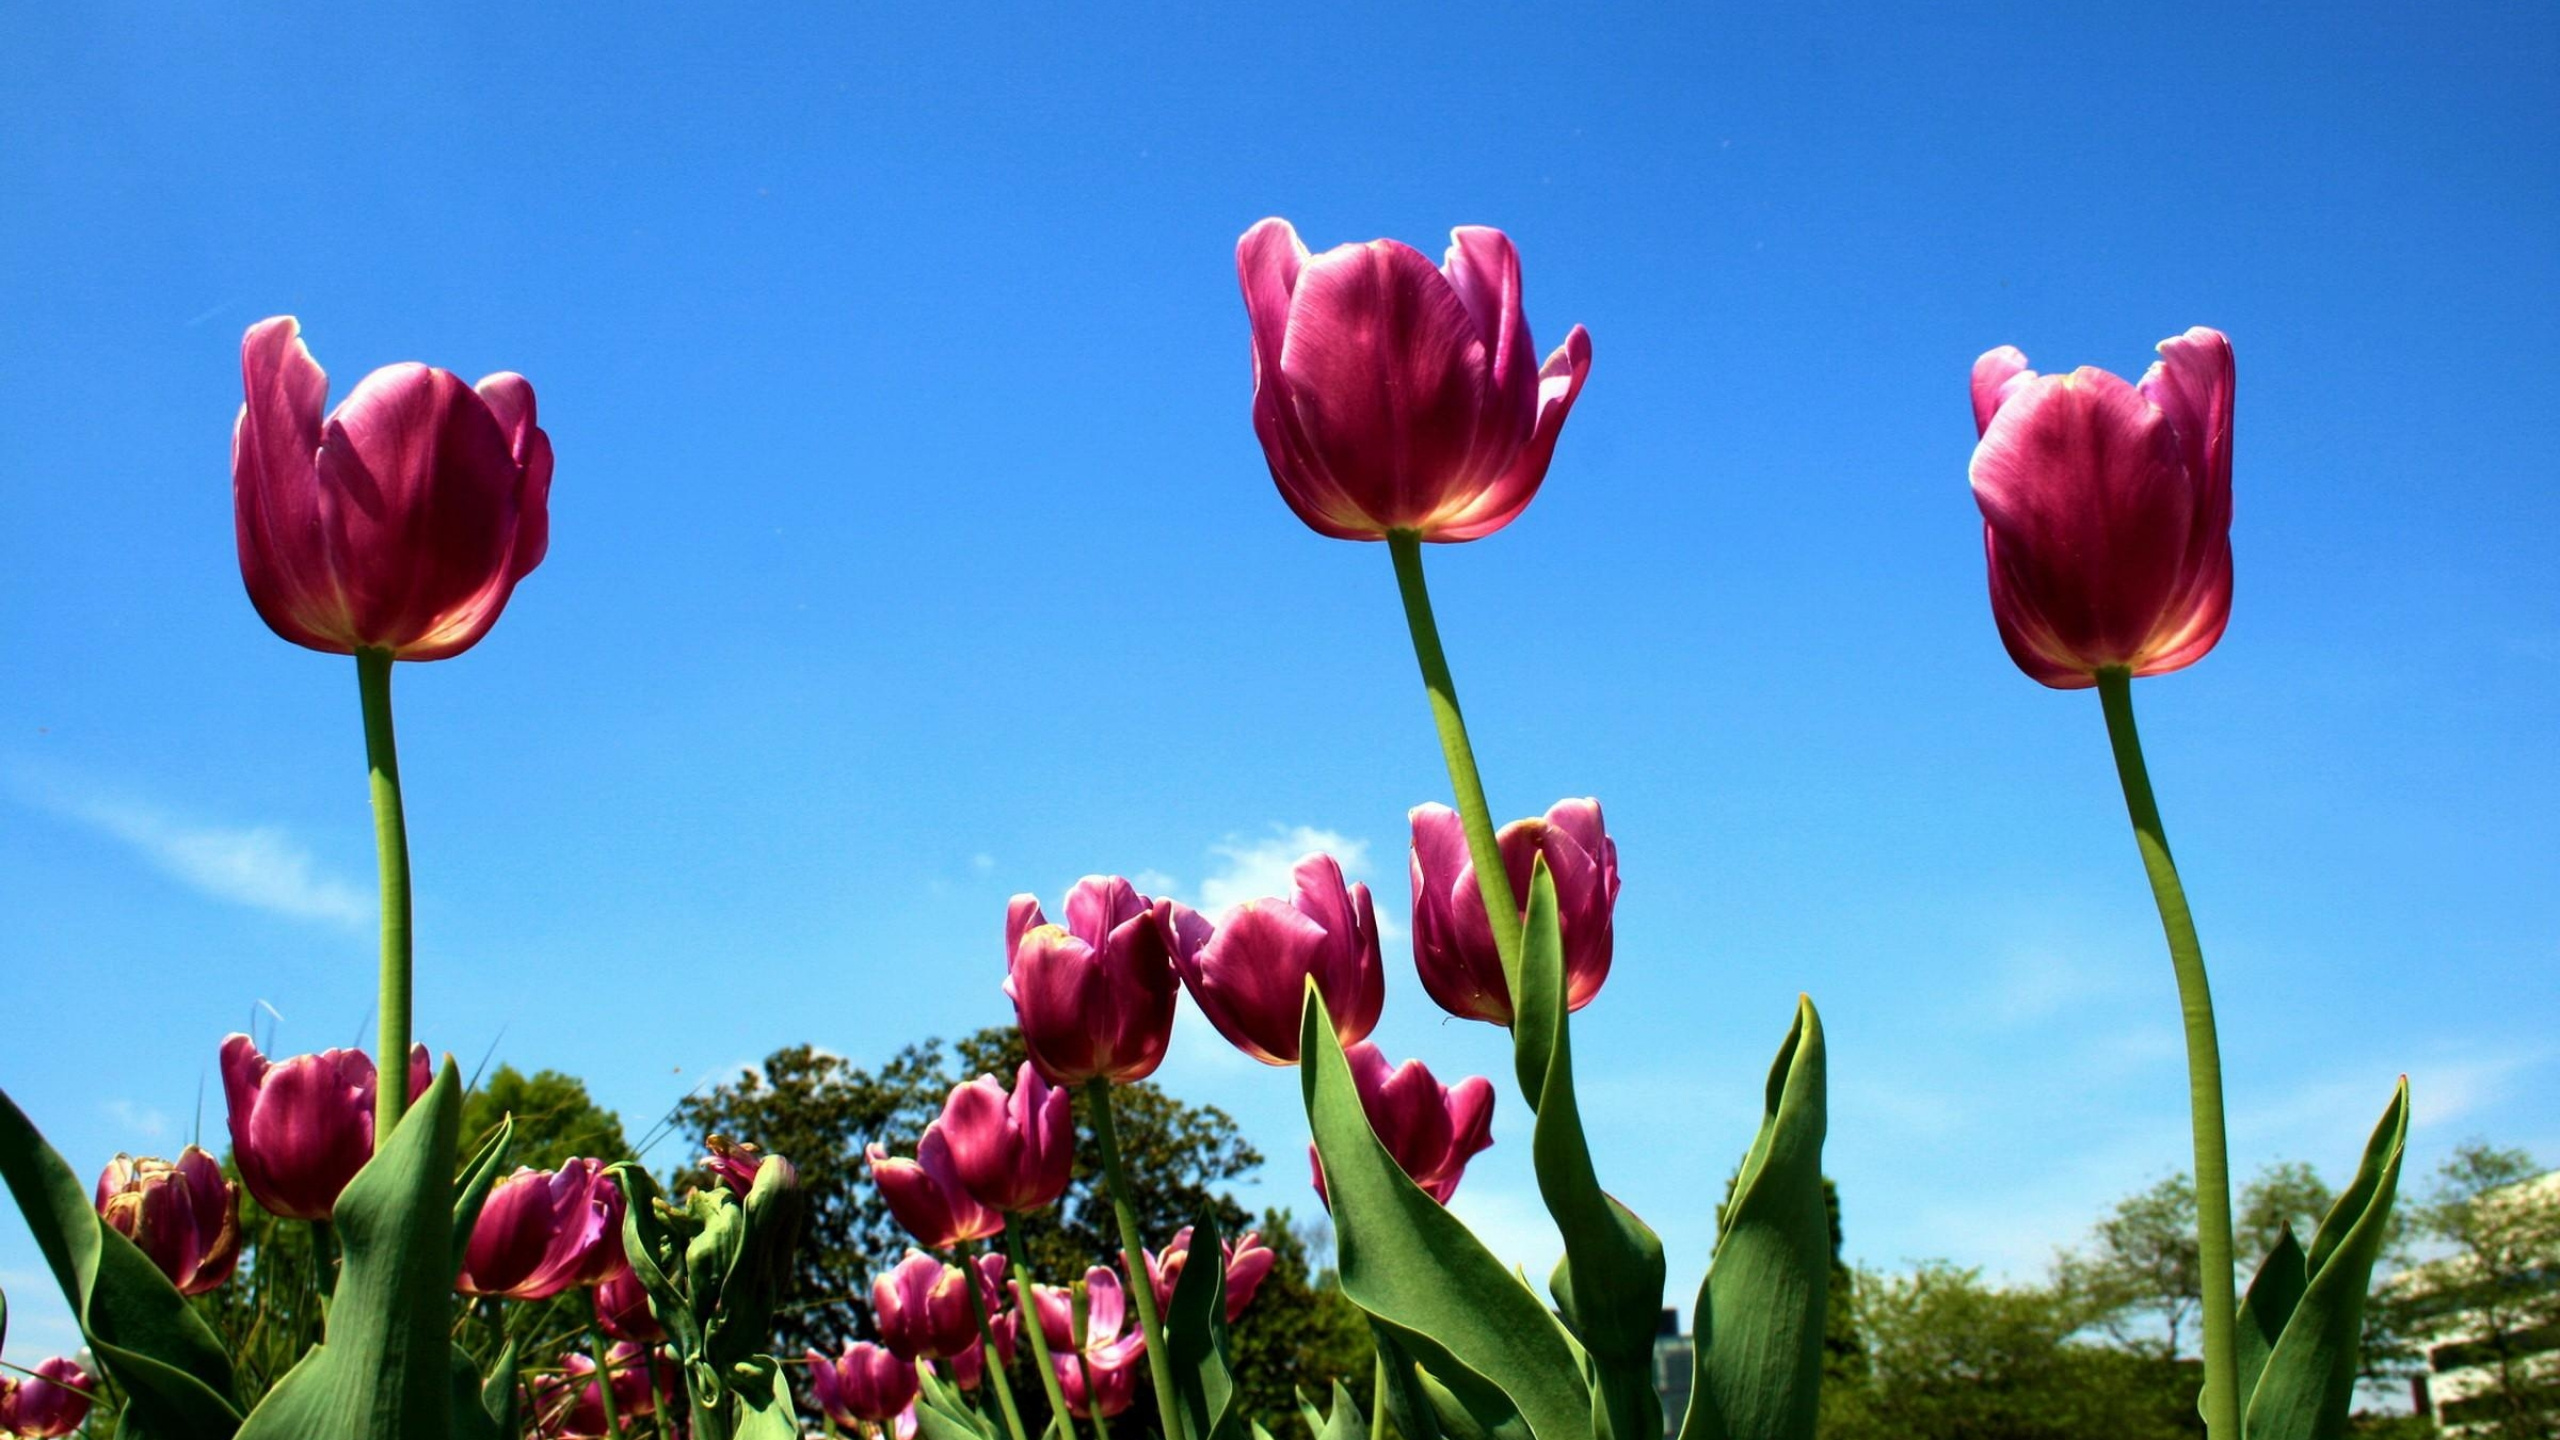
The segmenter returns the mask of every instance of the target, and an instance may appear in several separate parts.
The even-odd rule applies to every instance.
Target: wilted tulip
[[[599,1159],[569,1159],[557,1172],[521,1168],[492,1187],[467,1244],[456,1288],[465,1294],[540,1301],[581,1286],[600,1284],[628,1265],[622,1239],[624,1196]]]
[[[807,1352],[814,1408],[846,1428],[891,1421],[916,1400],[919,1384],[915,1366],[881,1346],[862,1341],[848,1344],[839,1358],[831,1360],[815,1350]]]
[[[953,1088],[935,1128],[943,1135],[955,1174],[968,1193],[981,1203],[1012,1214],[1035,1211],[1056,1203],[1071,1179],[1076,1131],[1068,1091],[1048,1085],[1029,1062],[1020,1066],[1011,1094],[990,1074]]]
[[[1345,1046],[1363,1040],[1374,1028],[1383,1005],[1384,983],[1373,903],[1366,885],[1347,885],[1340,866],[1330,855],[1310,854],[1294,867],[1292,899],[1252,899],[1227,911],[1212,928],[1187,908],[1176,907],[1176,968],[1205,1016],[1237,1048],[1265,1063],[1287,1066],[1299,1059],[1300,1023],[1308,980],[1313,978]]]
[[[1174,942],[1171,901],[1149,900],[1121,877],[1088,876],[1068,892],[1066,926],[1048,923],[1035,896],[1017,895],[1010,904],[1006,936],[1009,971],[1003,990],[1012,999],[1030,1061],[1051,1084],[1071,1087],[1099,1077],[1123,1084],[1149,1076],[1164,1057],[1180,986],[1170,960]]]
[[[222,1285],[235,1271],[242,1251],[235,1188],[225,1177],[218,1161],[201,1148],[189,1144],[175,1162],[118,1154],[103,1171],[96,1186],[96,1206],[105,1223],[134,1242],[185,1295],[204,1294]]]
[[[1500,529],[1523,510],[1541,485],[1562,426],[1591,366],[1590,337],[1578,325],[1540,367],[1524,313],[1518,257],[1507,235],[1485,226],[1455,229],[1443,266],[1396,240],[1346,244],[1312,257],[1287,221],[1273,218],[1257,224],[1240,239],[1236,260],[1254,341],[1254,425],[1281,495],[1302,520],[1327,537],[1374,540],[1401,530],[1431,541],[1468,541]]]
[[[294,318],[278,316],[250,328],[241,345],[245,401],[235,425],[233,472],[237,544],[245,586],[260,616],[284,639],[321,651],[387,650],[400,659],[433,661],[468,650],[495,622],[519,580],[542,560],[547,547],[552,447],[535,420],[534,392],[524,377],[501,372],[470,388],[452,373],[409,362],[372,371],[324,420],[327,379],[302,341]]]
[[[591,1302],[598,1327],[610,1338],[654,1344],[667,1340],[668,1333],[656,1317],[648,1292],[625,1257],[609,1276],[591,1291]]]
[[[1972,371],[1972,402],[1980,437],[1969,472],[1982,515],[1993,615],[2010,656],[2030,677],[2055,688],[2088,688],[2101,671],[2120,669],[2141,677],[2181,669],[2207,654],[2227,627],[2234,578],[2230,545],[2234,360],[2226,337],[2199,326],[2159,344],[2160,356],[2136,386],[2091,366],[2061,376],[2036,375],[2018,350],[2004,346],[1982,355]]]
[[[534,1421],[542,1436],[601,1437],[609,1433],[601,1388],[596,1381],[596,1361],[587,1355],[571,1353],[561,1357],[562,1374],[537,1378],[532,1385]],[[627,1426],[634,1419],[655,1413],[661,1393],[673,1397],[681,1380],[672,1359],[653,1355],[650,1346],[625,1342],[612,1345],[608,1351],[615,1419]]]
[[[950,1359],[978,1344],[980,1306],[991,1316],[1000,1306],[1000,1284],[1006,1264],[1001,1256],[982,1256],[972,1263],[979,1277],[979,1293],[974,1303],[967,1288],[969,1272],[913,1250],[897,1265],[874,1280],[872,1291],[873,1312],[883,1343],[904,1359]]]
[[[333,1049],[270,1064],[247,1035],[233,1034],[222,1043],[220,1058],[234,1159],[244,1185],[263,1208],[282,1219],[328,1220],[341,1190],[372,1156],[376,1078],[373,1059],[359,1051]],[[412,1100],[424,1095],[432,1079],[426,1048],[419,1044],[410,1051],[409,1081]]]
[[[1420,1189],[1445,1205],[1454,1193],[1469,1160],[1493,1143],[1489,1132],[1495,1092],[1487,1078],[1472,1075],[1453,1086],[1441,1086],[1419,1059],[1391,1068],[1375,1044],[1363,1042],[1346,1053],[1363,1109],[1379,1141]],[[1314,1184],[1321,1200],[1330,1205],[1320,1156],[1311,1144],[1309,1151]]]
[[[1225,1317],[1233,1323],[1250,1304],[1259,1286],[1276,1265],[1276,1254],[1261,1242],[1258,1232],[1248,1232],[1239,1239],[1226,1241],[1221,1245],[1225,1266]],[[1149,1252],[1144,1256],[1160,1314],[1169,1309],[1174,1291],[1189,1262],[1194,1228],[1187,1226],[1177,1232],[1161,1253]]]
[[[978,1202],[961,1183],[954,1169],[947,1141],[935,1123],[927,1127],[914,1159],[894,1158],[878,1143],[869,1144],[865,1152],[871,1175],[893,1215],[921,1245],[933,1250],[947,1250],[960,1243],[1001,1233],[1006,1226],[1003,1213]]]
[[[1411,810],[1412,844],[1409,865],[1413,902],[1413,934],[1416,965],[1425,990],[1450,1014],[1510,1026],[1515,1015],[1512,1000],[1458,812],[1433,802]],[[1613,954],[1613,909],[1619,890],[1617,853],[1596,798],[1559,800],[1542,818],[1516,820],[1499,830],[1497,840],[1511,888],[1525,919],[1535,859],[1544,856],[1556,889],[1569,1010],[1579,1010],[1595,997],[1609,973]]]
[[[74,1433],[88,1417],[96,1381],[77,1363],[65,1357],[47,1358],[22,1377],[0,1376],[0,1432],[30,1440],[49,1440]]]
[[[698,1163],[742,1200],[747,1196],[766,1157],[754,1143],[734,1141],[715,1133],[706,1137],[706,1154]]]

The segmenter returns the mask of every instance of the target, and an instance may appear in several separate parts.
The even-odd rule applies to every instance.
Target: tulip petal
[[[1257,223],[1240,238],[1237,251],[1237,268],[1253,338],[1257,384],[1279,370],[1292,293],[1310,254],[1288,220],[1271,217]]]
[[[1464,306],[1489,354],[1488,374],[1495,390],[1533,390],[1538,382],[1533,350],[1523,304],[1520,265],[1516,249],[1507,234],[1491,227],[1467,226],[1455,228],[1441,268]]]
[[[331,621],[342,609],[331,585],[315,473],[328,380],[301,338],[297,320],[284,315],[251,326],[242,343],[243,404],[234,425],[233,482],[236,538],[244,585],[261,618],[283,638],[311,647],[345,654],[351,643]]]
[[[1589,374],[1592,361],[1591,341],[1584,327],[1577,325],[1540,370],[1534,428],[1508,469],[1495,481],[1467,498],[1462,506],[1424,529],[1424,538],[1450,544],[1480,538],[1508,524],[1529,504],[1544,481],[1563,426]]]
[[[1978,438],[1987,431],[2000,406],[2019,385],[2036,378],[2023,353],[2014,346],[2001,346],[1985,353],[1976,360],[1971,373],[1971,397]]]

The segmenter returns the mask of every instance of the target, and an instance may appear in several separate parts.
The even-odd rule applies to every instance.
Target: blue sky
[[[1404,910],[1403,813],[1446,789],[1381,548],[1320,540],[1283,510],[1254,446],[1233,239],[1281,213],[1317,245],[1491,222],[1517,238],[1541,344],[1588,324],[1597,361],[1541,498],[1506,532],[1428,558],[1497,812],[1598,794],[1623,851],[1617,971],[1575,1036],[1606,1181],[1665,1233],[1683,1312],[1794,995],[1814,994],[1832,1040],[1832,1146],[1853,1254],[1877,1265],[1936,1255],[2030,1277],[2110,1199],[2184,1164],[2174,998],[2090,695],[2044,691],[2005,660],[1983,600],[1964,373],[1990,345],[2128,372],[2189,323],[2225,328],[2239,353],[2236,618],[2216,654],[2137,693],[2222,1001],[2238,1164],[2302,1158],[2341,1174],[2399,1072],[2413,1076],[2419,1166],[2474,1134],[2559,1156],[2560,722],[2560,344],[2560,12],[2529,6],[2353,7],[2308,26],[2222,8],[1971,5],[1926,16],[1820,3],[1637,19],[1538,6],[1410,16],[1318,7],[1212,24],[1198,8],[769,8],[661,20],[569,6],[26,12],[0,65],[0,288],[11,323],[0,394],[0,1080],[82,1168],[221,1131],[215,1045],[269,1005],[295,1051],[369,1036],[371,858],[352,665],[274,640],[239,592],[225,472],[241,330],[295,312],[338,391],[393,360],[530,375],[559,455],[552,553],[478,650],[397,677],[419,888],[419,1033],[442,1049],[579,1072],[637,1128],[703,1077],[804,1040],[862,1058],[999,1020],[1003,902],[1095,871],[1152,872],[1194,901],[1253,893],[1314,836]],[[1190,1016],[1166,1078],[1236,1113],[1274,1162],[1247,1199],[1307,1209],[1294,1078],[1236,1057]],[[1457,1203],[1509,1255],[1546,1264],[1516,1093]],[[1386,1048],[1501,1075],[1499,1032],[1441,1018],[1396,946]],[[0,1248],[21,1362],[68,1333],[12,1216]]]

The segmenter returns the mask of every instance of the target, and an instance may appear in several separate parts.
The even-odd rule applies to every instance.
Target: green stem
[[[2210,1440],[2241,1440],[2241,1397],[2237,1394],[2236,1307],[2231,1205],[2220,1057],[2207,973],[2194,923],[2164,830],[2143,757],[2132,705],[2129,670],[2101,670],[2096,682],[2129,815],[2167,939],[2183,1013],[2188,1064],[2203,1295],[2204,1413]]]
[[[980,1273],[970,1258],[955,1251],[954,1256],[964,1273],[965,1286],[970,1297],[982,1348],[982,1372],[995,1392],[1006,1427],[1013,1440],[1029,1440],[1011,1389],[1009,1378],[994,1340],[986,1304],[978,1284]]]
[[[1010,1260],[1018,1315],[1029,1340],[1055,1425],[1062,1436],[1072,1436],[1072,1417],[1066,1402],[1035,1302],[1028,1264],[1016,1228],[1009,1223],[1003,1234],[1007,1253]]]
[[[408,1063],[412,1018],[412,921],[409,859],[391,703],[392,654],[387,650],[365,649],[356,654],[377,845],[381,903],[381,943],[375,1144],[378,1151],[400,1120],[408,1104]]]
[[[1106,1175],[1123,1244],[1124,1274],[1140,1320],[1165,1440],[1207,1440],[1203,1437],[1187,1437],[1175,1396],[1172,1371],[1151,1282],[1145,1264],[1143,1242],[1117,1136],[1110,1082],[1098,1077],[1086,1083],[1085,1092],[1090,1118],[1103,1154]],[[1099,1417],[1100,1404],[1089,1403],[1089,1410]],[[1088,1381],[1088,1401],[1098,1402]]]
[[[1502,862],[1497,839],[1454,684],[1438,632],[1424,576],[1419,535],[1399,530],[1387,536],[1414,650],[1425,683],[1477,880],[1489,917],[1508,992],[1506,1003],[1515,1003],[1520,990],[1521,912]]]
[[[611,1352],[610,1346],[600,1328],[590,1328],[589,1333],[592,1354],[596,1364],[601,1403],[606,1430],[607,1440],[623,1440],[623,1431],[619,1421],[610,1370]]]
[[[1370,1420],[1370,1440],[1384,1440],[1386,1425],[1387,1366],[1383,1349],[1374,1354],[1373,1385]]]
[[[338,1249],[332,1220],[322,1219],[309,1222],[312,1239],[315,1269],[316,1289],[324,1322],[333,1296],[337,1275]]]
[[[1088,1355],[1080,1348],[1077,1355],[1077,1364],[1088,1399],[1089,1414],[1098,1440],[1110,1440],[1110,1433]]]

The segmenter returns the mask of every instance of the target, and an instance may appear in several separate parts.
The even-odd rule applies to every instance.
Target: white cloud
[[[235,827],[192,823],[149,805],[118,797],[79,797],[22,785],[21,791],[42,808],[123,843],[168,877],[213,898],[294,918],[358,929],[376,916],[375,902],[357,887],[325,872],[311,853],[280,828],[272,826]]]
[[[993,872],[997,866],[997,861],[991,854],[984,852],[977,852],[970,857],[970,866],[976,873],[985,874]]]
[[[1291,873],[1297,861],[1313,851],[1333,855],[1352,880],[1368,880],[1370,843],[1335,830],[1304,825],[1274,826],[1267,837],[1249,841],[1236,836],[1208,848],[1217,864],[1197,886],[1198,905],[1212,914],[1254,898],[1292,894]]]
[[[128,1099],[111,1099],[104,1102],[102,1108],[120,1127],[144,1139],[156,1140],[169,1132],[170,1126],[169,1116],[157,1109]]]

